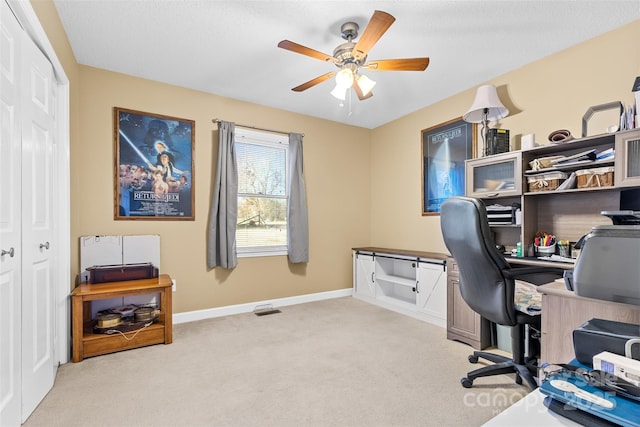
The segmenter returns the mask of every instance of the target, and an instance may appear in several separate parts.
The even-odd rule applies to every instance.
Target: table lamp
[[[497,94],[495,85],[483,85],[478,88],[476,94],[474,101],[470,109],[463,116],[464,121],[472,123],[482,123],[482,135],[483,143],[481,156],[487,155],[488,121],[493,121],[505,117],[509,114],[509,110],[502,104]]]

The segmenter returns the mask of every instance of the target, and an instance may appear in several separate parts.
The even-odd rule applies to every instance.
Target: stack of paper
[[[597,149],[591,149],[586,151],[569,156],[565,156],[555,159],[551,160],[552,165],[563,166],[574,163],[585,161],[595,161],[597,157]]]
[[[513,214],[513,210],[511,206],[505,206],[498,204],[494,204],[486,207],[488,221],[490,225],[508,225],[514,223]]]

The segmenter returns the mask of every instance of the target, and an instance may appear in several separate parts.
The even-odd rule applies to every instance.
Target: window
[[[277,134],[241,128],[236,128],[235,144],[238,173],[238,217],[236,235],[236,245],[238,256],[254,256],[285,255],[287,251],[287,239],[288,167],[289,147],[287,135]]]

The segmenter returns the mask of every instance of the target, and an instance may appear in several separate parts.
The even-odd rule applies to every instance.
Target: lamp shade
[[[357,84],[359,87],[361,91],[363,96],[367,96],[372,90],[373,88],[376,84],[377,83],[364,75],[360,75],[357,80]]]
[[[486,120],[493,121],[505,117],[509,114],[509,110],[502,104],[497,94],[496,87],[493,85],[483,85],[478,88],[476,94],[474,101],[471,107],[463,116],[464,121],[472,123],[481,123],[485,118],[484,112],[486,108],[487,110]]]
[[[346,98],[346,93],[348,89],[347,87],[344,87],[339,84],[336,84],[335,88],[330,92],[331,95],[340,100],[344,101]]]
[[[346,94],[348,89],[353,85],[354,79],[354,75],[352,70],[348,68],[342,68],[337,74],[335,78],[336,82],[336,86],[330,93],[335,97],[343,101],[346,99]]]
[[[352,86],[354,80],[354,76],[352,70],[348,68],[342,68],[337,74],[335,79],[337,85],[344,88],[348,88]]]

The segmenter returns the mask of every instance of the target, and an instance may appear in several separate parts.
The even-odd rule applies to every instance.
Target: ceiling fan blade
[[[361,60],[366,57],[369,51],[393,23],[395,19],[393,16],[385,12],[376,10],[356,44],[352,52],[352,56],[357,60]]]
[[[334,57],[310,48],[304,46],[288,40],[283,40],[278,43],[278,47],[297,53],[301,54],[327,62],[334,62],[338,61]]]
[[[296,92],[301,92],[316,85],[325,81],[335,76],[336,72],[331,71],[333,72],[330,72],[315,78],[298,86],[293,88],[292,90]]]
[[[360,100],[364,100],[369,98],[373,96],[373,92],[370,91],[367,95],[363,95],[363,93],[356,80],[354,80],[354,82],[352,86],[356,93],[359,99]]]
[[[363,67],[373,71],[424,71],[428,66],[430,61],[428,57],[423,58],[415,58],[395,59],[371,61],[364,64]]]

